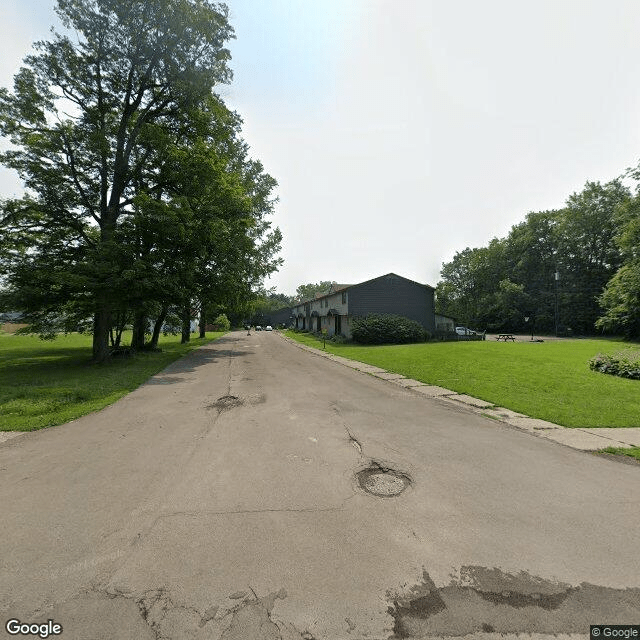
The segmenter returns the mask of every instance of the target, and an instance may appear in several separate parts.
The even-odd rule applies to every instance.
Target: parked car
[[[267,325],[265,328],[266,331],[272,331],[272,327],[271,325]]]
[[[262,331],[262,326],[260,325],[256,325],[255,330],[256,331]]]
[[[455,328],[455,330],[456,334],[461,335],[477,335],[477,332],[462,326],[459,326]]]

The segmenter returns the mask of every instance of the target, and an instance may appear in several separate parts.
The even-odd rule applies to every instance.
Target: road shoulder
[[[609,447],[628,448],[640,446],[640,428],[635,427],[625,428],[567,428],[557,424],[524,415],[511,410],[493,405],[489,402],[437,386],[431,385],[370,365],[335,355],[319,349],[302,344],[277,332],[281,338],[306,351],[404,388],[423,396],[461,408],[505,424],[534,436],[546,439],[582,451],[596,452]],[[627,456],[611,456],[612,459],[623,459]],[[635,464],[635,460],[631,460],[631,464]]]

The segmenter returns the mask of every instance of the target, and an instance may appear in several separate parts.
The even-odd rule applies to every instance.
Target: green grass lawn
[[[22,336],[0,333],[0,431],[29,431],[63,423],[107,406],[139,386],[151,376],[191,350],[221,336],[222,332],[211,332],[203,339],[192,339],[190,343],[181,346],[179,336],[161,336],[159,345],[163,352],[144,352],[129,358],[117,358],[103,365],[90,364],[92,339],[90,335],[71,334],[52,341],[42,341],[34,336]],[[130,337],[125,335],[122,343],[127,345]]]
[[[327,341],[326,350],[337,355],[368,363],[408,377],[482,399],[493,404],[569,427],[640,427],[640,381],[625,379],[591,371],[588,364],[590,358],[598,353],[609,353],[631,347],[628,343],[612,339],[577,339],[559,341],[506,343],[493,340],[474,342],[438,342],[419,344],[364,347],[353,344],[336,345]],[[309,335],[287,331],[286,336],[322,349],[322,342]]]
[[[603,453],[608,453],[616,455],[625,455],[634,458],[640,462],[640,447],[620,448],[610,447],[602,450]]]

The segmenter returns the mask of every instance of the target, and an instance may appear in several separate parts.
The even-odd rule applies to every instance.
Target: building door
[[[317,332],[320,333],[321,331],[321,318],[319,315],[317,318]]]
[[[335,335],[337,335],[341,333],[341,316],[337,314],[334,317],[334,331]]]

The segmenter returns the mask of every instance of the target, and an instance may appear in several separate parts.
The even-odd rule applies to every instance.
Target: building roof
[[[317,292],[313,298],[301,300],[293,303],[293,307],[301,305],[310,302],[319,300],[325,298],[341,291],[387,277],[391,276],[405,280],[429,289],[436,290],[433,286],[426,284],[422,284],[391,272],[356,284],[333,284],[329,290],[325,292]]]
[[[392,272],[361,282],[356,285],[349,285],[352,286],[358,286],[364,284],[390,276],[398,278],[411,282],[420,286],[435,290],[435,287],[427,284],[420,283],[416,281],[404,277]]]
[[[343,284],[333,283],[328,293],[334,293],[348,288],[354,286],[353,284]]]
[[[343,284],[333,283],[329,289],[325,291],[315,292],[313,300],[316,300],[332,294],[352,286],[354,285],[348,284]],[[305,299],[300,302],[307,302],[312,299]]]

